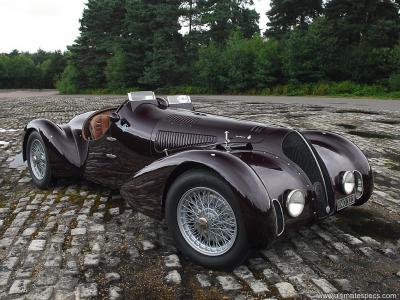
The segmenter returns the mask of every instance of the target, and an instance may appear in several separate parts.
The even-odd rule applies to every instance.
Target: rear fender
[[[23,142],[23,157],[24,161],[27,160],[27,144],[28,138],[32,131],[37,131],[42,138],[44,143],[48,150],[50,163],[53,175],[57,177],[64,176],[74,176],[80,174],[80,161],[75,142],[71,132],[65,131],[51,121],[44,119],[38,119],[30,122],[26,127]]]

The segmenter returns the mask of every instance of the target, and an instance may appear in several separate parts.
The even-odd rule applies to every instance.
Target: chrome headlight
[[[303,191],[299,190],[293,190],[287,195],[286,204],[287,210],[290,216],[293,217],[298,217],[303,212],[305,204],[305,194]]]
[[[347,195],[349,195],[354,191],[355,185],[355,177],[353,172],[347,171],[345,172],[343,172],[340,178],[341,178],[340,182],[342,187],[343,192]]]
[[[356,186],[355,187],[356,199],[359,200],[362,196],[364,191],[363,190],[363,183],[362,174],[358,171],[354,171],[355,181]]]

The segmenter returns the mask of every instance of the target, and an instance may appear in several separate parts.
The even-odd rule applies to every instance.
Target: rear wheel
[[[39,133],[35,131],[29,135],[27,143],[26,153],[28,165],[32,179],[35,185],[41,188],[48,188],[51,184],[52,180],[48,152],[46,147]]]
[[[183,173],[173,184],[167,194],[166,205],[166,216],[169,229],[176,242],[177,246],[182,253],[199,264],[216,269],[232,269],[246,258],[248,248],[243,218],[241,214],[237,197],[229,185],[213,172],[205,170],[194,170]]]

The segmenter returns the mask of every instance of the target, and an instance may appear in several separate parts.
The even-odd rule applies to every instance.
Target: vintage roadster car
[[[129,98],[118,107],[78,115],[67,124],[59,125],[45,119],[34,120],[26,126],[23,144],[23,158],[27,161],[34,184],[41,188],[47,188],[55,178],[66,177],[83,178],[119,191],[123,198],[137,210],[155,218],[166,218],[167,224],[179,250],[185,255],[202,265],[218,269],[229,269],[242,262],[251,247],[268,245],[287,231],[325,218],[351,205],[361,205],[370,198],[373,188],[373,175],[368,160],[358,147],[342,136],[334,133],[316,130],[297,131],[292,129],[217,116],[195,111],[188,96],[156,97],[153,92],[129,93]]]

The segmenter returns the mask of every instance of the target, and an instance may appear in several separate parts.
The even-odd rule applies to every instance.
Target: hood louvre
[[[215,144],[216,140],[216,136],[197,134],[180,132],[166,131],[161,131],[161,130],[157,132],[155,143],[155,147],[156,151],[161,152],[165,150],[165,149],[169,150],[173,150],[179,148],[188,148],[194,146],[199,146],[204,145]]]
[[[263,126],[257,126],[259,125],[252,127],[250,131],[252,132],[250,133],[255,133],[260,134],[264,131],[265,127]]]

